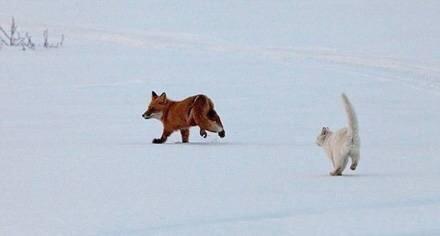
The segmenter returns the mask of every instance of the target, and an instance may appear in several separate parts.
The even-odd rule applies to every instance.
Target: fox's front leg
[[[161,138],[159,138],[153,139],[152,143],[156,144],[160,144],[166,142],[166,141],[169,135],[170,136],[172,132],[173,131],[168,131],[164,129],[164,130],[162,134]]]
[[[188,143],[189,139],[189,129],[181,129],[180,132],[181,132],[182,140],[183,143]]]

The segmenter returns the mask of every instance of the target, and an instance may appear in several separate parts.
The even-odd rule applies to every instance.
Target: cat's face
[[[316,140],[316,144],[319,146],[322,146],[324,143],[327,137],[331,132],[329,128],[327,127],[323,127],[320,134],[318,136]]]

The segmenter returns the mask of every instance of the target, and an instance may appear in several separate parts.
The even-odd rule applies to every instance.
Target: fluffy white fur
[[[323,127],[316,141],[319,146],[323,147],[331,162],[333,169],[329,174],[333,176],[342,174],[348,162],[348,159],[351,158],[351,170],[355,170],[359,162],[360,156],[360,144],[359,129],[357,117],[352,105],[345,94],[342,94],[342,99],[348,118],[348,127],[340,129],[334,133],[327,127]]]

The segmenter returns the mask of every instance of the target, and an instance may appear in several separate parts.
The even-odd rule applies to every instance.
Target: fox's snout
[[[148,112],[144,112],[146,113],[143,113],[142,117],[145,119],[150,119],[151,118],[151,114],[148,114]]]
[[[150,119],[152,118],[160,120],[162,117],[163,112],[159,111],[152,111],[148,110],[141,116],[145,119]]]

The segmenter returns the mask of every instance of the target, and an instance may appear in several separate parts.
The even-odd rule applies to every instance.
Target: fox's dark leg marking
[[[189,129],[181,129],[180,132],[181,132],[182,140],[183,143],[188,143],[189,139],[189,135],[190,133]]]
[[[166,141],[169,135],[170,136],[172,132],[173,131],[168,131],[164,130],[162,134],[161,138],[159,138],[153,139],[152,143],[156,144],[160,144],[166,142]]]
[[[200,136],[203,136],[201,137],[206,138],[207,137],[207,133],[205,129],[204,131],[204,129],[200,128]]]

